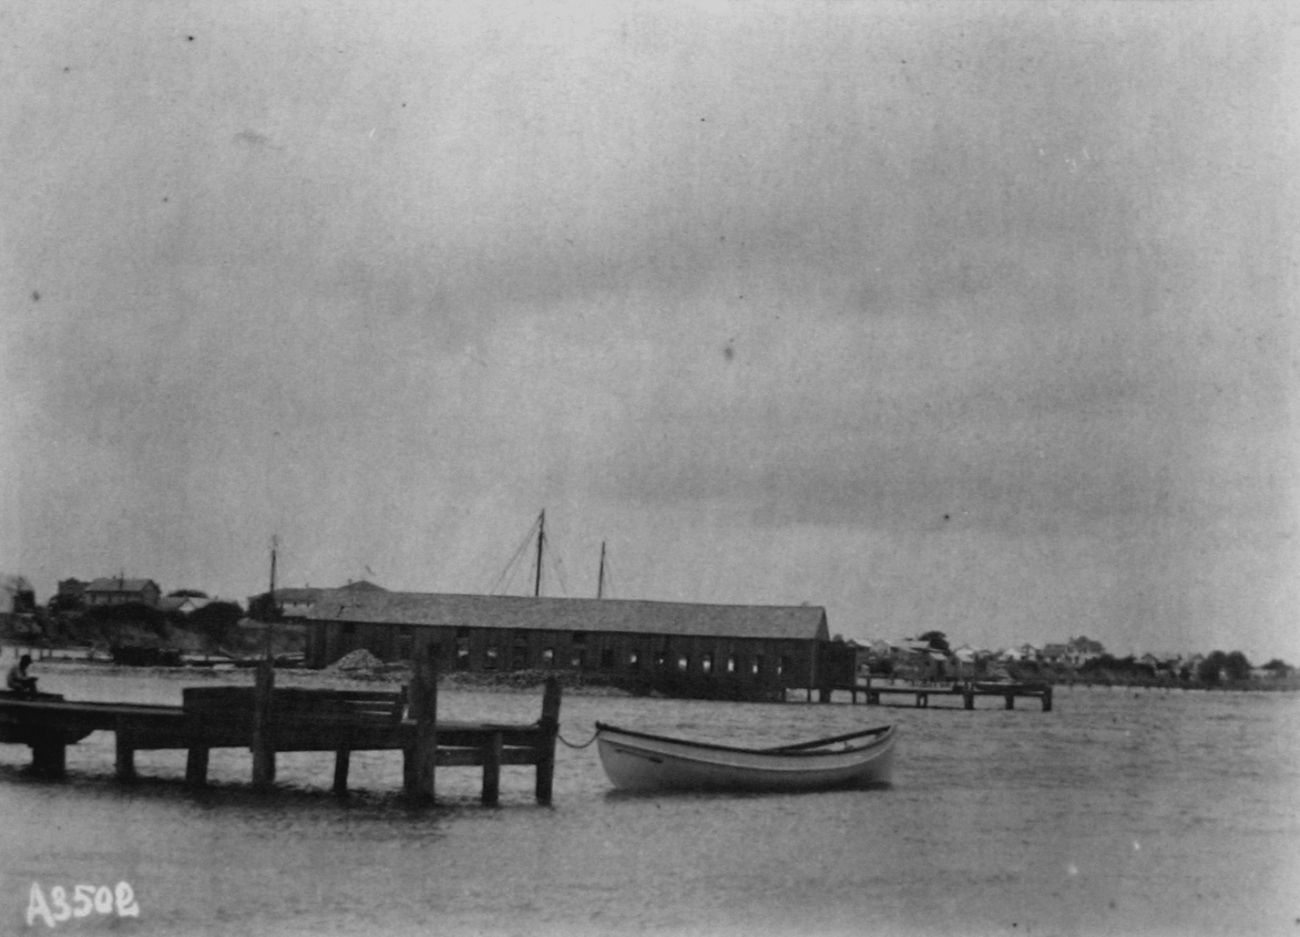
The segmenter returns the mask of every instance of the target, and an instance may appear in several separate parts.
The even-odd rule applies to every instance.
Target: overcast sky
[[[548,569],[547,594],[594,595],[601,540],[607,540],[615,598],[825,605],[833,633],[894,639],[937,627],[959,643],[993,646],[1094,636],[1116,652],[1234,649],[1300,663],[1297,196],[1300,13],[1267,3],[438,4],[136,3],[0,3],[0,245],[3,327],[0,570],[28,575],[44,599],[59,578],[126,574],[241,599],[266,587],[270,537],[278,534],[281,584],[334,585],[363,577],[395,589],[478,592],[492,587],[542,507],[563,578]]]

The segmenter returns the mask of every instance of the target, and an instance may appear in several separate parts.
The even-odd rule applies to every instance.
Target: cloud
[[[1002,611],[1025,622],[1050,606],[1050,590],[1118,589],[1107,609],[1145,609],[1172,629],[1199,606],[1227,609],[1245,581],[1280,608],[1284,573],[1269,551],[1294,529],[1296,494],[1285,234],[1294,227],[1282,44],[1264,16],[1221,8],[1197,22],[1163,8],[927,6],[909,9],[851,5],[758,10],[613,9],[587,18],[456,8],[435,25],[424,16],[216,11],[195,22],[192,45],[152,20],[74,18],[18,45],[27,76],[80,56],[66,83],[22,82],[6,100],[5,255],[18,286],[6,320],[4,430],[24,494],[5,502],[49,577],[124,562],[260,584],[265,539],[276,527],[314,579],[375,559],[416,587],[515,536],[517,521],[550,500],[611,529],[653,528],[652,549],[668,555],[680,539],[692,560],[645,587],[689,598],[781,580],[790,593],[818,582],[844,608],[872,599],[854,564],[888,565],[895,611],[926,588],[928,557],[953,576],[951,608],[984,576],[988,603],[1042,574],[1035,600]],[[53,532],[71,515],[98,532],[86,548],[61,546]]]

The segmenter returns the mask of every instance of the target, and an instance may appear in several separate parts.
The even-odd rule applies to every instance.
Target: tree
[[[275,601],[275,597],[268,591],[251,598],[248,611],[248,617],[261,622],[276,621],[280,619],[280,610]]]
[[[947,652],[951,649],[948,641],[944,632],[935,630],[931,630],[919,635],[916,640],[927,642],[931,649]]]
[[[47,608],[52,613],[69,613],[82,611],[84,607],[84,600],[77,595],[56,593],[48,599]]]
[[[1239,681],[1249,679],[1252,667],[1245,655],[1239,651],[1233,651],[1226,655],[1224,662],[1224,670],[1230,680]]]
[[[135,626],[146,629],[160,637],[166,633],[166,616],[158,609],[140,602],[130,602],[121,604],[104,606],[96,606],[87,610],[84,617],[88,620],[108,627],[110,631],[116,626]]]
[[[1196,674],[1198,680],[1203,683],[1212,685],[1219,684],[1227,656],[1221,651],[1215,650],[1208,655],[1198,664]]]
[[[189,626],[204,636],[211,646],[215,647],[232,643],[233,633],[238,623],[243,617],[243,611],[237,603],[217,600],[207,604],[191,613],[188,619]]]

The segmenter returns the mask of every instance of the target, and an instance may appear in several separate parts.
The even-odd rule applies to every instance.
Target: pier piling
[[[491,806],[497,805],[499,801],[500,775],[503,749],[503,735],[499,732],[494,732],[489,737],[484,746],[483,755],[483,771],[481,800],[483,804]]]
[[[340,797],[344,797],[348,794],[347,785],[350,763],[350,749],[343,748],[337,750],[335,754],[335,765],[333,781],[333,792]]]
[[[552,802],[556,739],[558,732],[561,693],[559,683],[553,676],[546,680],[544,692],[541,718],[538,723],[543,735],[537,751],[535,794],[536,800],[540,803],[548,804]]]
[[[435,790],[437,751],[437,672],[435,651],[431,648],[430,653],[416,663],[411,686],[409,707],[410,718],[417,724],[413,746],[405,752],[404,779],[407,794],[418,800],[435,801]]]
[[[274,671],[272,661],[266,660],[257,667],[254,687],[252,737],[253,773],[253,787],[261,789],[269,788],[274,782],[276,770],[275,742],[273,737],[274,701]]]
[[[39,741],[32,745],[33,760],[33,770],[40,776],[53,779],[62,778],[66,772],[66,747],[61,741],[45,739]]]
[[[115,776],[120,781],[130,781],[135,779],[136,775],[134,760],[135,749],[131,730],[126,718],[118,716],[115,734]]]
[[[206,785],[209,760],[209,749],[205,746],[195,745],[188,748],[187,753],[186,771],[185,780],[187,785],[191,787],[201,787]]]

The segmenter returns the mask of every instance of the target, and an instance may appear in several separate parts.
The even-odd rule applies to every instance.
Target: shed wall
[[[684,688],[749,696],[764,690],[817,687],[818,640],[791,638],[773,639],[621,632],[564,631],[552,629],[516,629],[445,625],[403,625],[334,621],[308,622],[307,666],[321,668],[362,647],[385,662],[421,657],[436,647],[438,667],[445,671],[489,672],[534,669],[576,670],[603,674],[646,685],[681,684]]]

